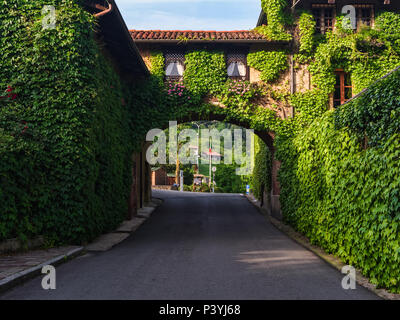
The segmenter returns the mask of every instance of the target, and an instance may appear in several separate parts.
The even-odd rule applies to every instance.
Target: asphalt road
[[[2,295],[0,299],[169,299],[173,300],[256,299],[378,299],[374,294],[358,285],[356,290],[345,290],[341,288],[342,275],[315,255],[302,247],[272,226],[245,197],[240,195],[198,194],[155,191],[154,196],[165,200],[164,204],[155,211],[150,219],[132,236],[108,252],[96,254],[88,254],[57,267],[57,290],[46,291],[41,288],[41,277],[36,278]]]

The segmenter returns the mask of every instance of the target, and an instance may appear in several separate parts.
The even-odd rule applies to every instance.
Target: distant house
[[[159,168],[153,168],[152,171],[152,186],[172,186],[175,182],[175,175],[173,174],[168,174],[164,168],[157,167]]]

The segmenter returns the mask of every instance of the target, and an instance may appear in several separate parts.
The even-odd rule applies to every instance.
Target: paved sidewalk
[[[17,285],[37,275],[41,274],[42,268],[47,265],[57,266],[62,263],[82,253],[84,247],[72,246],[68,246],[64,247],[54,248],[46,250],[34,250],[23,253],[5,254],[0,255],[0,293]]]
[[[69,246],[67,247],[54,248],[46,250],[35,250],[24,253],[20,253],[4,255],[0,255],[0,281],[12,275],[36,266],[60,256],[66,255],[69,252],[80,247],[74,246]]]

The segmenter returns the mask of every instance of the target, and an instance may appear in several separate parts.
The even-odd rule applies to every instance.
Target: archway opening
[[[186,192],[239,193],[251,193],[269,208],[271,202],[270,197],[273,184],[272,175],[272,137],[268,132],[263,134],[231,122],[224,122],[216,120],[202,120],[194,121],[192,117],[190,122],[169,122],[169,126],[147,136],[146,155],[151,175],[151,189],[172,190]]]

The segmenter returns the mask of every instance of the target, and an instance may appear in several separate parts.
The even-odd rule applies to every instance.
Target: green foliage
[[[296,113],[297,121],[299,125],[307,126],[309,124],[315,119],[323,115],[326,111],[328,106],[329,98],[327,94],[323,91],[318,89],[313,89],[315,90],[310,90],[303,93],[296,93],[290,97],[290,102],[293,107],[295,107]]]
[[[184,75],[184,83],[189,89],[191,93],[202,96],[208,93],[214,94],[219,92],[223,84],[227,78],[227,69],[225,59],[223,52],[212,52],[204,50],[199,51],[194,51],[186,54],[186,69]]]
[[[400,15],[393,13],[384,13],[377,16],[375,28],[364,27],[358,32],[347,31],[342,25],[342,17],[338,17],[335,31],[318,38],[314,37],[314,50],[307,33],[301,33],[300,44],[308,54],[300,54],[297,61],[301,63],[311,61],[309,68],[314,89],[288,97],[290,104],[295,107],[296,115],[294,119],[288,119],[280,123],[275,143],[277,151],[276,156],[281,162],[279,177],[281,185],[281,204],[285,221],[307,236],[313,243],[338,256],[348,263],[357,267],[376,284],[400,293],[400,273],[398,269],[400,248],[398,231],[400,202],[398,192],[399,178],[400,112],[399,71],[372,85],[379,78],[400,64],[399,45],[400,32],[396,26],[400,23]],[[341,69],[351,73],[354,94],[370,86],[366,93],[334,111],[327,111],[328,97],[334,92],[335,78],[334,69]],[[361,147],[367,140],[370,148],[364,151]],[[299,29],[304,27],[299,20]]]
[[[216,166],[217,170],[215,174],[215,180],[217,185],[219,189],[223,191],[223,193],[246,193],[246,186],[249,181],[247,177],[238,175],[236,173],[237,166],[235,165],[220,164]]]
[[[400,64],[400,51],[396,51],[396,41],[388,41],[388,33],[391,40],[395,39],[394,32],[390,35],[383,26],[379,29],[372,29],[368,27],[364,27],[360,32],[356,33],[350,32],[342,28],[342,19],[338,18],[336,24],[335,32],[328,32],[324,40],[319,43],[314,54],[312,62],[309,67],[312,77],[313,85],[329,94],[334,91],[335,80],[334,69],[343,69],[347,72],[351,72],[353,88],[353,93],[358,93],[391,70]],[[382,15],[379,21],[386,21],[387,15]],[[392,13],[389,17],[399,17],[399,15]],[[381,22],[378,26],[386,24]]]
[[[129,179],[131,151],[128,108],[120,103],[123,97],[128,98],[128,93],[108,62],[103,56],[93,37],[95,22],[93,16],[86,12],[73,0],[53,1],[28,1],[12,0],[0,10],[0,88],[5,88],[9,85],[15,88],[16,99],[0,107],[0,211],[0,240],[17,236],[23,239],[40,234],[44,235],[50,243],[80,243],[88,241],[118,225],[127,214],[127,198],[130,190]],[[57,8],[57,30],[43,30],[41,22],[41,11],[44,4],[54,4]]]
[[[400,71],[398,69],[387,77],[371,86],[367,91],[358,98],[343,106],[337,109],[335,113],[335,122],[337,128],[349,127],[356,133],[360,140],[364,138],[364,134],[368,139],[370,145],[381,145],[393,135],[400,132]]]
[[[379,30],[384,40],[388,41],[396,50],[398,53],[400,48],[400,15],[396,13],[392,12],[383,12],[378,14],[375,22],[375,26],[377,30]]]
[[[152,76],[155,80],[158,80],[159,84],[162,85],[164,80],[165,70],[165,60],[162,52],[159,52],[155,51],[157,52],[152,52],[151,51],[149,61],[150,59],[150,72]]]
[[[300,37],[299,41],[300,43],[298,59],[302,62],[306,62],[311,55],[313,51],[315,43],[315,36],[314,38],[315,32],[316,22],[312,14],[308,12],[301,12],[298,22],[298,25]]]
[[[203,183],[203,184],[199,186],[195,186],[194,192],[198,192],[207,193],[211,192],[211,190],[208,184]]]
[[[284,9],[286,8],[287,4],[287,0],[261,0],[262,8],[265,13],[267,17],[267,25],[259,26],[253,30],[264,35],[268,40],[281,41],[288,41],[292,40],[292,35],[285,30],[285,25],[291,23],[291,17],[285,13]]]
[[[260,71],[261,71],[261,80],[265,82],[272,82],[278,79],[281,72],[285,71],[288,67],[288,61],[287,54],[283,51],[257,51],[259,52],[249,53],[248,56],[248,65]]]
[[[313,122],[312,126],[292,140],[279,150],[278,157],[283,163],[279,175],[281,186],[281,202],[285,220],[309,238],[311,242],[340,257],[345,262],[361,269],[364,275],[368,276],[372,282],[400,293],[400,271],[398,267],[400,260],[399,214],[400,204],[399,198],[400,176],[399,158],[400,154],[400,136],[394,135],[384,143],[383,148],[371,148],[367,150],[361,150],[358,139],[351,134],[348,129],[335,130],[333,113],[329,112],[320,119]]]
[[[251,179],[252,192],[257,199],[261,199],[263,195],[263,191],[267,193],[271,191],[271,183],[272,179],[271,177],[272,163],[272,159],[271,154],[268,148],[265,144],[260,138],[256,136],[255,141],[255,162],[254,169],[252,174]]]
[[[194,170],[192,166],[187,166],[187,165],[183,167],[184,175],[184,183],[187,185],[193,185],[194,177]]]

